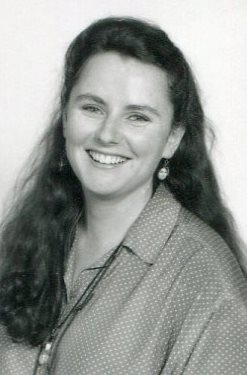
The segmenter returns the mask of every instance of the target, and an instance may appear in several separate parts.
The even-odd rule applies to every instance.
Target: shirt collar
[[[123,242],[123,246],[127,247],[143,260],[152,265],[161,251],[171,234],[177,221],[178,216],[181,206],[179,202],[173,197],[172,193],[167,190],[161,183],[156,190],[153,196],[149,201],[138,218],[130,228]]]

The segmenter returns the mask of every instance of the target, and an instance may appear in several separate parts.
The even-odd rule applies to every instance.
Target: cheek
[[[153,131],[147,132],[141,136],[137,137],[133,137],[132,142],[137,153],[140,156],[147,159],[151,159],[160,160],[162,156],[164,148],[166,144],[168,138],[168,134],[162,129],[158,131]]]
[[[64,127],[64,136],[67,142],[78,144],[82,142],[88,135],[87,127],[83,124],[76,121],[67,121],[67,122]]]

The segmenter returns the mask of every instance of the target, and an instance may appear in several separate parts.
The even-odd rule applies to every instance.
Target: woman
[[[0,339],[0,374],[67,374],[124,374],[247,375],[247,324],[246,281],[237,259],[239,250],[228,214],[221,201],[217,184],[205,145],[204,117],[193,76],[181,52],[159,28],[138,20],[126,18],[107,18],[94,23],[75,38],[67,52],[60,110],[54,122],[43,140],[43,153],[24,184],[25,192],[2,228],[2,257],[0,303],[1,332]]]

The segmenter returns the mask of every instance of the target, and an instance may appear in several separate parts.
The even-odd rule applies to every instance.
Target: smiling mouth
[[[88,153],[90,157],[92,160],[101,164],[110,165],[118,165],[123,163],[130,159],[128,158],[116,155],[106,154],[105,154],[91,150],[88,150]]]

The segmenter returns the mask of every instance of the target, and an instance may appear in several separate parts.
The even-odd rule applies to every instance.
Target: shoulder
[[[214,293],[216,299],[219,297],[229,299],[240,299],[245,305],[247,312],[247,282],[245,277],[235,256],[221,237],[211,228],[187,209],[181,207],[176,224],[170,236],[169,240],[164,246],[164,260],[168,256],[172,262],[172,266],[174,269],[174,277],[185,287],[192,288],[193,284],[199,293],[209,291]]]
[[[213,261],[214,267],[220,267],[222,270],[226,268],[227,269],[234,267],[238,264],[237,260],[235,256],[222,237],[212,228],[195,215],[186,209],[181,207],[177,222],[177,232],[176,236],[178,236],[183,244],[192,247],[194,251],[195,256],[199,255],[198,253],[202,253],[201,256],[208,260]]]

